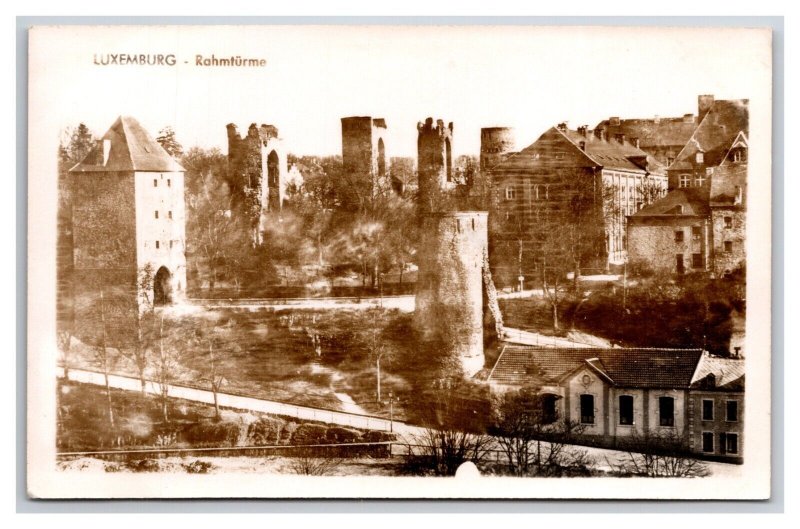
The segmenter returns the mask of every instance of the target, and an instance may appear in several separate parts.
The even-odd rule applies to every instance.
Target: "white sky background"
[[[337,154],[341,152],[341,117],[355,115],[384,116],[388,125],[387,149],[392,156],[416,156],[416,123],[429,116],[455,122],[455,154],[478,154],[481,126],[511,126],[517,129],[517,148],[526,147],[550,126],[566,119],[573,128],[585,123],[592,127],[609,116],[634,117],[675,116],[696,112],[697,94],[713,93],[718,99],[760,97],[747,87],[748,71],[770,61],[762,43],[768,34],[731,29],[585,28],[498,26],[415,27],[411,26],[309,27],[292,26],[182,27],[97,28],[61,27],[56,34],[31,46],[31,52],[43,58],[50,86],[46,87],[49,108],[59,110],[52,118],[62,128],[83,122],[101,136],[121,113],[134,116],[155,136],[165,125],[172,125],[185,149],[194,145],[227,149],[225,125],[233,121],[243,134],[251,122],[276,124],[289,152],[297,154]],[[93,66],[94,53],[176,53],[179,66]],[[194,54],[213,55],[220,57],[235,55],[267,59],[265,68],[194,67]]]

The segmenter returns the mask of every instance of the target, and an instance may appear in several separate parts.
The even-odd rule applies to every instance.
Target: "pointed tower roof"
[[[185,169],[173,159],[149,134],[134,117],[127,116],[120,116],[97,144],[82,161],[71,169],[70,173],[148,171],[149,172],[181,172]]]

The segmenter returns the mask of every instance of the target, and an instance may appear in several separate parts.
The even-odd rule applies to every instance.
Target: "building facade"
[[[495,391],[505,391],[527,387],[536,389],[549,409],[544,414],[551,422],[566,421],[578,427],[581,435],[607,446],[624,446],[625,442],[655,436],[690,453],[738,460],[742,455],[744,414],[744,392],[743,363],[742,359],[714,357],[698,349],[567,349],[512,345],[505,345],[488,377],[488,382]],[[714,449],[709,443],[710,434],[714,435]]]
[[[107,314],[112,314],[111,307],[116,307],[117,316],[122,317],[124,312],[120,307],[146,309],[146,305],[166,305],[184,296],[186,285],[184,183],[184,170],[147,132],[133,117],[121,116],[111,127],[84,160],[71,169],[74,283],[76,323],[90,312],[97,314],[97,306],[101,301]]]
[[[624,137],[608,138],[602,130],[589,130],[586,126],[572,131],[562,124],[547,130],[536,142],[491,168],[495,208],[490,219],[490,239],[493,273],[502,285],[517,284],[520,278],[536,277],[544,254],[554,252],[547,248],[548,241],[563,245],[571,244],[581,267],[604,271],[611,265],[624,263],[626,256],[626,217],[666,192],[667,181],[663,166]]]

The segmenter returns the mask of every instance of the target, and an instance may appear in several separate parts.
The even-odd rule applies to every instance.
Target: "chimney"
[[[620,144],[624,144],[625,140],[625,135],[621,133],[617,133],[616,135],[615,133],[615,138]]]
[[[111,147],[111,143],[110,139],[104,139],[103,142],[103,161],[102,165],[104,165],[104,166],[108,164]]]
[[[598,139],[603,140],[605,136],[605,130],[601,127],[599,127],[594,130],[595,135]]]
[[[637,149],[640,149],[640,141],[638,137],[633,137],[632,139],[631,137],[631,142],[634,144]]]
[[[609,120],[611,126],[620,126],[620,118],[617,116],[612,116],[614,117],[610,117]]]
[[[562,122],[557,125],[557,129],[561,131],[566,131],[567,129],[567,122]]]
[[[683,122],[686,123],[693,123],[694,121],[694,115],[690,113],[686,114],[684,114],[683,118]]]
[[[583,125],[577,128],[578,132],[578,133],[584,137],[587,137],[588,129],[588,125]]]
[[[713,94],[707,94],[703,95],[698,95],[698,123],[700,123],[713,106],[715,99]]]
[[[580,141],[579,143],[579,147],[581,151],[585,151],[586,149],[586,141]]]

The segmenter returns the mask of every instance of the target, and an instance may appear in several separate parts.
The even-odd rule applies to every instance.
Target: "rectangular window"
[[[682,274],[685,272],[684,259],[684,258],[683,254],[676,254],[676,269],[677,273]]]
[[[697,175],[695,178],[695,187],[702,187],[705,183],[706,180],[704,175]]]
[[[671,397],[659,397],[659,422],[660,426],[667,426],[669,427],[674,426],[674,399]]]
[[[733,249],[733,245],[732,241],[724,241],[724,252],[727,253],[732,253]]]
[[[710,399],[702,399],[702,421],[712,421],[714,418],[714,401]]]
[[[702,268],[703,266],[703,258],[702,254],[698,253],[694,253],[693,255],[692,253],[692,267],[695,268]]]
[[[702,152],[697,152],[696,155],[696,163],[700,164],[704,162],[704,153]]]
[[[676,243],[680,243],[684,241],[684,231],[682,230],[676,230],[675,233],[675,237],[674,239]]]
[[[171,179],[167,179],[168,188],[169,187],[171,187]]]
[[[158,180],[157,179],[153,179],[153,186],[156,187],[157,187],[158,183]]]
[[[506,200],[514,200],[516,197],[516,189],[512,186],[510,186],[506,188],[505,192],[505,196]]]
[[[594,424],[595,419],[594,412],[594,395],[582,394],[580,397],[580,402],[581,424]]]
[[[698,226],[692,226],[692,239],[696,241],[700,240],[702,232],[701,233],[701,228]]]
[[[175,241],[171,240],[170,241],[169,245],[170,247],[171,250],[173,247],[173,242]]]
[[[565,153],[563,152],[556,152],[555,154],[555,158],[558,160],[563,160],[565,157]]]
[[[702,432],[702,451],[708,453],[714,453],[714,434],[711,432]]]
[[[168,210],[168,218],[171,219],[173,218],[171,209],[169,212]]]
[[[720,437],[720,453],[725,454],[738,454],[738,435],[731,433],[722,433],[718,436]]]
[[[727,229],[731,229],[732,227],[732,217],[727,216],[725,217],[724,218],[724,227]]]
[[[634,425],[634,397],[630,395],[621,395],[619,398],[619,425]]]
[[[154,215],[155,219],[158,219],[159,218],[159,214],[158,210],[155,210]]]
[[[738,401],[732,400],[726,401],[726,421],[731,422],[738,422]]]
[[[689,187],[690,185],[690,175],[686,174],[681,174],[679,178],[679,187],[684,188]]]
[[[160,241],[155,241],[155,248],[158,249],[160,248]]]

